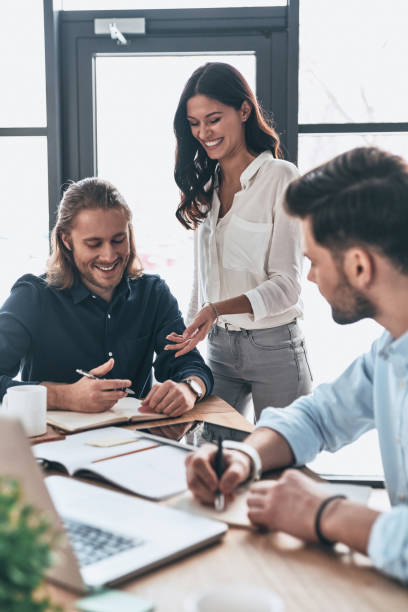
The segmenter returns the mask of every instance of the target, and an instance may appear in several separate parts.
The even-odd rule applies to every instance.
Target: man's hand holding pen
[[[94,375],[95,379],[88,376],[82,376],[77,382],[70,384],[63,384],[44,382],[42,384],[47,387],[47,408],[54,409],[72,410],[80,412],[95,413],[107,411],[113,407],[119,399],[127,396],[126,388],[131,385],[131,381],[127,379],[106,379],[102,378],[114,367],[114,361],[112,358],[103,364],[91,370],[89,374]]]
[[[81,379],[72,385],[73,387],[77,386],[73,393],[78,392],[78,400],[74,410],[84,412],[102,412],[111,409],[116,403],[120,399],[127,396],[127,388],[131,386],[131,381],[127,379],[108,379],[102,378],[114,367],[114,361],[112,358],[103,364],[93,369],[88,373],[84,374]]]
[[[130,389],[131,381],[127,379],[107,379],[103,377],[114,367],[114,359],[112,358],[103,364],[89,371],[76,370],[81,377],[77,382],[70,384],[65,384],[46,382],[40,383],[47,387],[47,409],[55,409],[72,410],[82,412],[94,413],[106,411],[112,408],[118,400],[134,392]],[[148,413],[162,413],[172,417],[180,416],[194,407],[197,400],[198,394],[188,383],[195,381],[200,389],[200,398],[204,395],[206,390],[205,385],[198,377],[192,376],[187,380],[179,382],[167,380],[160,384],[155,384],[147,395],[142,401],[140,411]]]
[[[91,373],[95,371],[93,370],[89,372],[78,368],[77,367],[76,372],[79,374],[93,380],[97,380],[101,378],[100,377],[93,373]],[[126,392],[126,394],[135,395],[135,393],[130,387],[122,388],[122,391]]]
[[[224,467],[221,478],[217,477],[216,468],[216,456],[220,448],[212,444],[205,444],[186,458],[186,468],[187,482],[190,489],[194,495],[201,503],[210,504],[214,504],[218,494],[222,494],[227,504],[233,497],[234,491],[239,484],[247,480],[250,476],[252,467],[250,459],[242,452],[223,449],[222,454]]]

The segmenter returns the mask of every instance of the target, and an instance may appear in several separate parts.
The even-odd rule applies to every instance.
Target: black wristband
[[[333,546],[336,542],[326,538],[322,533],[320,527],[320,522],[322,514],[328,504],[332,501],[336,499],[346,499],[346,496],[342,494],[338,494],[329,497],[324,500],[319,507],[316,514],[315,521],[315,532],[320,543],[329,546]]]

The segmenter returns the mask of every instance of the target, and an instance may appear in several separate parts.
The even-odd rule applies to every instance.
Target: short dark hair
[[[188,229],[195,229],[206,217],[210,208],[211,197],[213,192],[215,172],[217,161],[209,158],[204,149],[192,134],[187,118],[187,101],[199,93],[238,110],[244,101],[248,102],[251,112],[245,124],[245,132],[246,146],[251,153],[258,154],[269,149],[276,158],[282,157],[279,137],[273,126],[272,122],[260,105],[244,77],[235,67],[223,62],[209,62],[196,69],[188,80],[180,97],[174,120],[174,130],[177,141],[176,158],[174,176],[181,193],[181,201],[176,213],[177,219]]]
[[[286,191],[286,209],[289,214],[302,218],[310,218],[312,231],[316,242],[332,251],[341,252],[353,246],[366,246],[377,250],[390,259],[400,272],[408,275],[408,164],[403,158],[374,147],[360,147],[349,151],[310,171],[290,184]]]

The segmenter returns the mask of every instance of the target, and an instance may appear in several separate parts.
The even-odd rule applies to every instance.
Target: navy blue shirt
[[[164,346],[168,343],[166,336],[173,331],[180,334],[186,329],[176,301],[165,282],[158,276],[145,274],[135,280],[124,278],[116,288],[110,304],[95,294],[79,281],[69,290],[61,290],[47,285],[45,278],[27,274],[20,278],[13,286],[10,295],[0,310],[0,398],[4,395],[8,387],[22,383],[12,380],[20,370],[22,382],[30,383],[49,382],[72,383],[79,379],[76,368],[89,370],[107,361],[110,357],[114,357],[114,366],[105,378],[130,379],[137,397],[144,397],[152,386],[152,364],[156,379],[161,382],[168,379],[179,381],[193,375],[198,376],[206,384],[207,394],[211,393],[213,382],[212,374],[197,350],[175,359],[173,351],[163,351]]]

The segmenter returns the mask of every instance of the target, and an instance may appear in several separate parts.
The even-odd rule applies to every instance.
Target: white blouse
[[[220,204],[217,188],[214,192],[211,209],[208,215],[195,232],[194,241],[194,277],[193,290],[187,315],[188,324],[192,321],[204,302],[214,302],[246,294],[252,306],[253,314],[225,315],[219,319],[220,324],[228,323],[232,328],[261,329],[283,325],[302,315],[303,309],[300,297],[303,257],[301,245],[300,224],[298,220],[287,215],[283,207],[283,197],[287,185],[299,175],[297,168],[289,162],[275,159],[270,151],[265,151],[256,157],[242,173],[240,179],[242,189],[235,194],[231,208],[223,218],[218,219]]]

